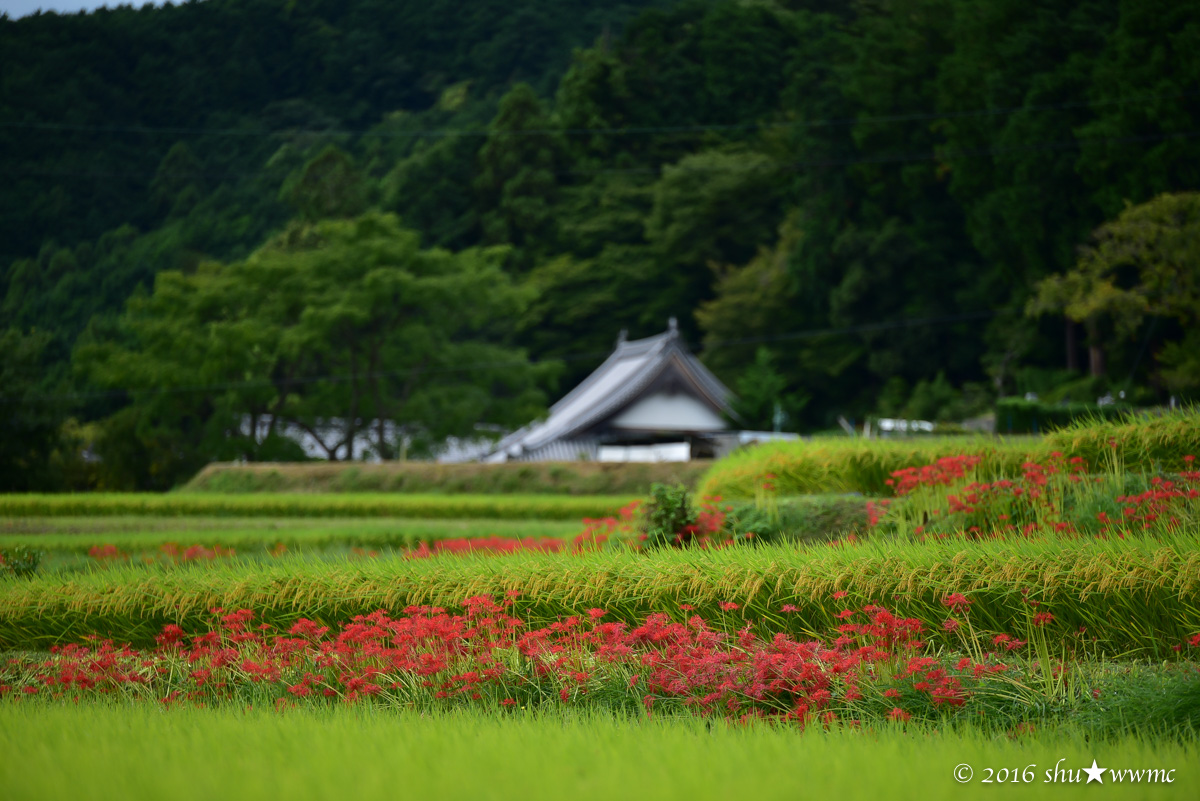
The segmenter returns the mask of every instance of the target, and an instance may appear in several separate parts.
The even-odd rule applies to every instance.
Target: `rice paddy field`
[[[134,493],[29,494],[0,494],[0,518],[7,519],[35,516],[158,516],[279,517],[286,518],[309,517],[401,517],[427,519],[536,519],[575,520],[609,514],[628,502],[632,496],[589,496],[474,494],[333,493],[323,494],[284,493],[235,493],[180,492],[164,494]]]
[[[475,494],[182,492],[163,495],[0,496],[0,796],[7,798],[309,797],[418,795],[432,797],[793,797],[832,793],[853,797],[932,798],[1009,792],[1025,797],[1195,798],[1200,782],[1200,472],[1197,414],[1136,421],[1078,426],[1041,439],[810,443],[762,447],[711,465],[692,497],[661,487],[633,496]]]
[[[1200,756],[1194,744],[1129,738],[1093,745],[1068,735],[1037,733],[1015,739],[986,737],[974,732],[806,731],[758,726],[710,725],[693,718],[628,719],[602,714],[570,714],[552,717],[459,713],[433,718],[409,712],[380,712],[358,708],[312,711],[158,709],[115,705],[34,707],[0,706],[0,784],[9,800],[76,798],[82,801],[141,798],[191,800],[285,798],[299,801],[353,796],[359,799],[485,799],[515,796],[531,800],[634,798],[692,800],[698,798],[896,798],[908,787],[931,801],[988,795],[1041,799],[1082,798],[1194,799],[1193,772]],[[1174,782],[1096,783],[1046,782],[1046,770],[1075,774],[1094,760],[1114,768],[1175,768]],[[1017,787],[981,786],[986,769],[1031,768],[1035,780]],[[971,764],[978,778],[961,785],[952,776],[958,764]]]

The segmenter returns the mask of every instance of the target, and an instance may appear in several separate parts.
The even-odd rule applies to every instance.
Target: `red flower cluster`
[[[215,628],[192,636],[175,624],[164,627],[153,650],[144,653],[105,641],[54,649],[49,659],[14,658],[0,668],[0,694],[57,695],[122,692],[167,703],[221,703],[267,692],[279,706],[318,699],[435,706],[476,702],[501,708],[540,703],[578,703],[599,690],[624,693],[648,710],[662,705],[729,717],[763,717],[797,721],[847,719],[874,709],[877,715],[905,721],[916,712],[961,707],[972,697],[968,686],[1009,667],[960,659],[957,664],[922,655],[921,624],[874,605],[844,612],[833,641],[800,641],[780,632],[767,639],[753,633],[749,623],[735,632],[720,631],[695,614],[683,622],[653,613],[637,626],[610,620],[606,609],[590,609],[586,616],[568,616],[542,628],[531,628],[512,613],[513,599],[466,598],[461,614],[430,606],[411,606],[396,618],[384,611],[357,617],[337,630],[303,618],[283,633],[272,633],[270,626],[253,626],[253,611],[213,609]]]
[[[1179,481],[1173,481],[1156,476],[1151,479],[1151,488],[1137,495],[1119,496],[1116,500],[1124,506],[1122,513],[1128,524],[1141,524],[1143,528],[1149,528],[1160,517],[1173,524],[1178,524],[1178,519],[1171,514],[1182,501],[1200,499],[1200,490],[1187,486],[1186,482],[1200,480],[1200,474],[1181,473]]]
[[[1020,479],[966,483],[945,496],[945,508],[924,513],[916,535],[944,537],[962,535],[971,538],[1006,536],[1012,534],[1031,536],[1044,531],[1077,536],[1094,535],[1103,537],[1113,527],[1119,537],[1132,529],[1171,528],[1183,525],[1190,516],[1194,521],[1200,496],[1200,471],[1182,471],[1172,478],[1158,476],[1150,479],[1150,488],[1139,494],[1115,496],[1110,503],[1124,507],[1120,518],[1106,511],[1095,512],[1096,494],[1090,491],[1078,492],[1072,486],[1085,481],[1087,466],[1082,457],[1067,458],[1055,451],[1045,463],[1025,462]],[[950,486],[978,461],[978,457],[959,457],[921,468],[908,468],[893,473],[893,485],[898,495],[910,494],[923,486]],[[876,527],[889,512],[883,502],[868,502],[868,524]],[[1103,483],[1105,477],[1094,477],[1092,481]]]
[[[919,467],[910,467],[895,471],[891,474],[892,478],[886,480],[884,484],[893,487],[896,496],[903,496],[922,486],[948,486],[961,479],[982,460],[978,455],[960,455],[940,458],[935,464]]]
[[[203,545],[197,544],[184,548],[176,543],[171,542],[161,545],[160,552],[166,557],[177,562],[186,562],[202,560],[211,561],[220,558],[228,558],[236,555],[235,549],[229,548],[216,544],[209,548]]]
[[[226,548],[219,544],[215,544],[210,548],[201,544],[195,544],[185,547],[173,542],[161,544],[157,555],[143,555],[142,561],[148,563],[165,561],[177,563],[183,563],[201,561],[212,561],[219,558],[229,558],[236,555],[236,549]],[[88,556],[102,563],[109,563],[130,560],[130,555],[111,543],[90,547]],[[276,546],[277,551],[282,546]]]

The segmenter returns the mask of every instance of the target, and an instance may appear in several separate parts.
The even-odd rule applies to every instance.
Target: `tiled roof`
[[[551,407],[548,418],[528,425],[501,439],[492,452],[498,456],[503,453],[513,457],[539,449],[553,442],[572,438],[610,417],[631,403],[667,371],[673,368],[695,396],[718,411],[728,411],[730,391],[687,350],[674,327],[668,332],[654,337],[620,343],[612,355],[574,389]]]

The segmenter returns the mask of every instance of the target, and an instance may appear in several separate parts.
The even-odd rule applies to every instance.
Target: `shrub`
[[[40,564],[42,553],[37,550],[24,546],[16,546],[8,548],[0,548],[0,573],[21,577],[31,576],[35,574]]]
[[[1007,398],[996,401],[996,433],[1007,434],[1036,434],[1063,428],[1077,422],[1089,423],[1112,420],[1117,421],[1129,418],[1134,412],[1127,404],[1116,404],[1101,406],[1083,403],[1062,403],[1056,404],[1013,398]]]
[[[696,511],[692,507],[687,489],[681,485],[654,484],[651,488],[649,501],[643,508],[642,528],[645,535],[643,546],[649,549],[671,546],[681,547],[689,544],[695,536]]]

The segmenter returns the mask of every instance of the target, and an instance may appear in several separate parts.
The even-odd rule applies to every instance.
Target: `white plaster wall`
[[[690,395],[657,393],[644,398],[629,407],[613,419],[610,424],[614,428],[641,430],[701,431],[721,431],[728,427],[721,417],[700,401]]]

